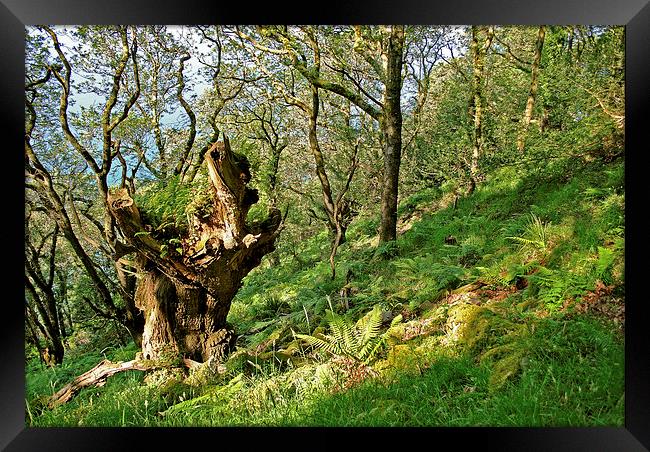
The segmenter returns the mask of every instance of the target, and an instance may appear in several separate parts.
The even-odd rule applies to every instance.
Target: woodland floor
[[[622,426],[624,417],[624,161],[555,161],[542,170],[509,167],[493,172],[471,197],[460,197],[454,209],[452,187],[422,189],[399,203],[399,240],[388,245],[377,245],[377,217],[356,218],[337,256],[337,277],[332,281],[328,262],[329,240],[325,232],[297,244],[293,254],[280,249],[280,264],[272,266],[266,261],[249,275],[233,304],[228,320],[240,335],[235,350],[219,372],[184,375],[181,370],[129,371],[112,376],[102,387],[85,388],[69,402],[52,410],[42,407],[49,396],[103,359],[128,362],[137,352],[134,344],[121,346],[109,337],[85,338],[79,335],[70,340],[63,365],[47,369],[32,356],[26,368],[28,426],[272,426]],[[335,321],[326,311],[336,312],[339,325],[352,326],[376,307],[382,314],[382,325],[373,337],[383,338],[365,365],[311,346],[294,334],[313,335],[337,342]]]

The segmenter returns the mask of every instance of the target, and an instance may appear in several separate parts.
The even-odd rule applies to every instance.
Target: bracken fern
[[[548,223],[544,223],[538,216],[530,212],[528,221],[521,236],[510,236],[505,238],[520,243],[522,251],[529,248],[545,250],[548,245],[548,235],[547,231],[548,227]]]
[[[313,336],[294,333],[295,337],[305,340],[308,344],[337,356],[342,356],[350,358],[360,363],[367,364],[373,360],[383,343],[386,333],[380,334],[382,319],[381,307],[377,304],[370,312],[353,324],[350,320],[328,309],[326,317],[331,333],[330,335]],[[400,322],[402,318],[400,314],[391,321],[391,327]]]

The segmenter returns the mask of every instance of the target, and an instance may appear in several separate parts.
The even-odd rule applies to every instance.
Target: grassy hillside
[[[134,426],[297,425],[356,426],[622,426],[624,413],[624,162],[551,160],[544,169],[529,170],[524,165],[505,167],[489,175],[472,196],[455,199],[453,187],[432,188],[414,194],[400,203],[397,242],[378,247],[376,217],[357,217],[338,253],[336,278],[332,280],[328,260],[330,239],[323,233],[302,242],[297,250],[280,254],[280,263],[271,267],[270,259],[248,276],[231,309],[229,321],[240,335],[229,361],[186,376],[179,370],[156,371],[147,375],[133,370],[113,377],[103,387],[85,389],[72,401],[54,410],[42,409],[43,400],[73,377],[93,367],[103,355],[71,350],[63,366],[48,370],[34,360],[27,365],[28,423],[33,426]],[[134,345],[103,352],[110,359],[132,359],[137,350]]]

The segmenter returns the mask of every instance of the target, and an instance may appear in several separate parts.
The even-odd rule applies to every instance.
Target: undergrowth
[[[394,244],[377,246],[377,218],[361,215],[351,225],[337,256],[336,279],[330,279],[328,237],[321,232],[291,250],[279,242],[279,264],[264,263],[249,275],[234,301],[228,319],[240,334],[235,351],[225,364],[225,372],[199,385],[176,376],[159,385],[135,370],[114,376],[103,387],[85,389],[69,403],[53,410],[43,409],[44,400],[63,385],[104,358],[123,361],[136,355],[135,345],[68,357],[63,365],[49,370],[33,360],[27,365],[27,424],[34,426],[194,426],[249,425],[376,426],[623,426],[624,401],[622,323],[618,319],[624,296],[624,218],[623,163],[571,163],[571,174],[564,173],[567,164],[549,164],[545,169],[527,173],[526,168],[506,167],[491,173],[472,195],[452,203],[445,189],[431,189],[408,198],[399,206],[400,224],[408,224]],[[172,207],[159,215],[180,220],[185,212]],[[353,325],[366,316],[372,325],[353,334]]]

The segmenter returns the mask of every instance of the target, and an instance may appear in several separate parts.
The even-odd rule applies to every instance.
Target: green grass
[[[488,386],[490,366],[477,364],[470,356],[437,358],[420,376],[405,375],[388,384],[372,382],[344,393],[322,398],[304,421],[305,425],[390,426],[621,426],[623,422],[623,345],[612,338],[604,327],[590,320],[566,322],[549,321],[544,323],[531,340],[531,355],[521,375],[499,392],[491,393]]]
[[[104,387],[86,389],[69,403],[51,411],[39,411],[39,401],[104,358],[100,353],[85,353],[69,356],[63,365],[49,370],[32,361],[27,369],[28,424],[36,426],[72,425],[131,426],[303,425],[318,426],[623,426],[624,401],[622,332],[606,320],[563,310],[564,303],[577,302],[600,282],[619,288],[624,287],[624,215],[623,162],[582,164],[555,162],[537,171],[508,167],[493,172],[474,194],[443,207],[450,194],[436,188],[414,194],[400,204],[399,215],[413,224],[391,247],[376,245],[377,217],[368,215],[355,219],[348,231],[348,241],[338,250],[336,279],[331,279],[328,261],[329,241],[324,231],[298,244],[299,263],[280,243],[280,266],[261,265],[248,276],[233,303],[228,320],[242,336],[238,339],[239,361],[230,363],[228,374],[195,388],[175,379],[161,386],[145,381],[141,372],[129,372],[112,377]],[[247,357],[259,346],[269,355],[296,342],[291,333],[312,334],[317,328],[328,329],[326,310],[333,310],[355,321],[377,305],[416,323],[435,316],[429,335],[397,342],[409,357],[398,365],[391,361],[398,349],[386,347],[379,358],[393,363],[376,377],[348,387],[349,377],[328,358],[301,344],[297,362]],[[478,281],[506,299],[480,301],[481,307],[491,306],[487,317],[475,317],[477,334],[490,334],[468,349],[443,340],[451,336],[446,297],[461,286]],[[108,359],[131,359],[136,352],[134,345],[105,352]],[[544,224],[543,246],[520,246],[540,233],[539,224]],[[531,228],[531,217],[540,219],[537,230]],[[456,238],[455,245],[444,242],[449,234]],[[499,336],[504,327],[518,333]],[[526,283],[526,287],[513,290],[517,281]],[[344,307],[343,292],[347,293],[348,311]]]
[[[269,425],[292,426],[595,426],[621,426],[623,422],[623,345],[610,335],[606,327],[591,319],[571,321],[544,320],[530,340],[530,356],[524,369],[517,378],[495,394],[489,390],[490,366],[478,363],[470,356],[437,356],[419,364],[423,370],[415,375],[411,372],[399,373],[388,381],[368,381],[355,388],[339,393],[316,392],[304,395],[276,390],[274,396],[273,384],[269,385],[268,398],[260,402],[259,385],[252,380],[229,399],[225,398],[214,406],[180,413],[164,420],[164,425]]]

